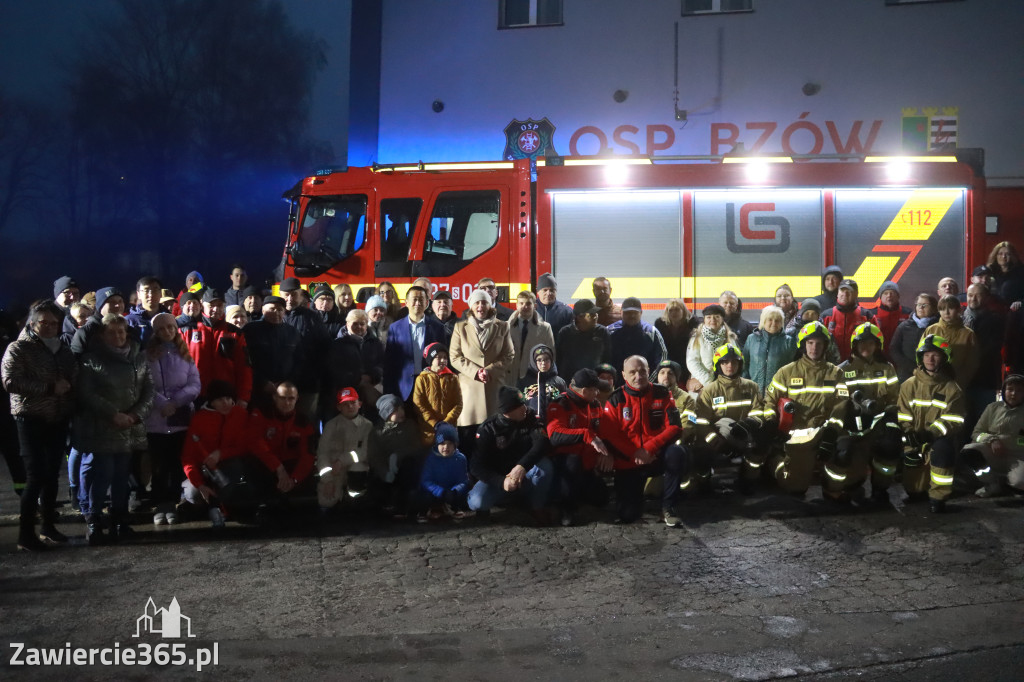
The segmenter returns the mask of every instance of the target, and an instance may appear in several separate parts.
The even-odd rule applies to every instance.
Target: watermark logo
[[[158,634],[163,638],[180,638],[184,636],[190,638],[196,637],[191,630],[191,618],[182,614],[178,600],[174,597],[167,608],[157,608],[151,596],[145,606],[143,615],[136,620],[136,631],[133,637],[137,638],[145,634]]]
[[[96,666],[110,667],[133,666],[189,666],[200,672],[207,666],[219,664],[219,642],[204,647],[188,645],[184,642],[160,642],[153,644],[141,641],[122,647],[121,642],[115,641],[113,646],[90,648],[73,646],[69,641],[62,647],[33,647],[21,642],[13,642],[9,645],[13,651],[9,660],[9,666],[46,667],[74,667]],[[158,608],[153,598],[149,597],[144,607],[143,614],[137,618],[133,638],[158,637],[165,640],[196,638],[192,630],[192,619],[184,614],[175,596],[167,607]]]

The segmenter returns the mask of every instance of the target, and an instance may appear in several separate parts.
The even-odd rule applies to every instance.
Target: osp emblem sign
[[[552,142],[555,128],[546,117],[540,120],[529,119],[525,121],[513,120],[504,128],[506,143],[503,158],[507,160],[512,160],[526,158],[534,159],[540,156],[552,156],[557,155]]]

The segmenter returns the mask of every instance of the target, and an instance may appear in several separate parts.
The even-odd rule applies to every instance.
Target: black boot
[[[102,527],[98,523],[92,522],[87,523],[87,541],[90,546],[97,546],[107,544],[108,537],[104,535]]]
[[[64,543],[68,542],[68,537],[55,528],[55,521],[56,515],[52,512],[43,512],[43,520],[40,531],[40,535],[43,540],[55,543]]]
[[[25,520],[23,517],[20,522],[17,546],[19,550],[32,551],[42,551],[47,549],[47,545],[41,541],[35,531],[34,519]]]
[[[131,527],[123,518],[112,518],[109,533],[109,542],[114,543],[122,541],[130,541],[135,537],[136,533]]]

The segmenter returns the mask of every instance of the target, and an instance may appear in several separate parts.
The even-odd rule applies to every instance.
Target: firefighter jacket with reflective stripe
[[[838,367],[842,372],[843,380],[851,397],[855,392],[860,391],[864,399],[871,399],[881,402],[884,406],[895,405],[899,395],[900,384],[895,370],[891,364],[875,359],[869,362],[858,356],[852,356]]]
[[[956,320],[951,323],[944,322],[940,321],[926,328],[923,335],[935,334],[944,338],[948,341],[950,349],[950,362],[956,382],[963,388],[970,384],[977,370],[979,362],[978,351],[974,331],[964,326],[962,320]]]
[[[760,418],[770,418],[775,415],[771,410],[765,411],[764,404],[758,385],[753,380],[736,377],[731,378],[719,375],[716,379],[703,388],[696,402],[696,409],[698,424],[703,425],[712,424],[724,416],[738,421],[748,416]]]
[[[783,367],[776,373],[767,389],[765,399],[765,409],[777,413],[779,399],[788,398],[796,403],[796,411],[793,416],[791,430],[819,427],[827,422],[842,427],[842,422],[837,409],[850,396],[842,377],[842,372],[833,364],[824,360],[812,361],[805,356]]]
[[[682,430],[679,413],[668,389],[656,384],[649,384],[644,390],[638,391],[626,385],[614,391],[605,404],[603,417],[600,425],[599,436],[618,451],[615,464],[616,468],[632,468],[636,466],[632,454],[641,447],[653,454],[660,454],[665,447],[680,438]]]
[[[963,429],[966,410],[966,402],[962,391],[955,381],[947,375],[931,375],[919,367],[912,377],[902,384],[900,390],[898,404],[898,418],[903,431],[910,432],[929,431],[935,436],[944,436],[957,433]]]
[[[681,421],[685,434],[691,431],[693,426],[698,423],[696,411],[696,404],[692,396],[687,392],[677,386],[671,388],[670,391],[680,415]]]

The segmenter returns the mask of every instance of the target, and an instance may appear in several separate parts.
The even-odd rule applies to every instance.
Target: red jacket
[[[191,422],[181,456],[182,465],[186,476],[196,488],[203,484],[202,465],[209,454],[219,449],[221,461],[249,454],[254,454],[269,467],[275,463],[268,457],[269,452],[259,433],[251,428],[249,412],[239,405],[235,405],[226,416],[211,408],[207,407],[196,412]]]
[[[871,313],[857,305],[851,311],[844,311],[838,305],[828,310],[821,319],[821,323],[828,329],[839,352],[840,359],[844,361],[849,358],[851,351],[851,337],[857,326],[872,319]]]
[[[584,468],[589,470],[593,468],[597,458],[597,452],[590,445],[599,432],[603,408],[599,402],[589,403],[571,388],[558,399],[548,404],[546,413],[547,421],[546,430],[555,455],[566,454],[574,454],[581,457]]]
[[[285,418],[275,413],[265,417],[258,409],[250,416],[250,427],[253,432],[262,437],[267,449],[267,460],[274,471],[282,463],[291,477],[298,483],[303,482],[312,471],[316,459],[309,446],[313,435],[313,428],[304,417],[295,412]]]
[[[890,354],[890,346],[896,329],[899,323],[909,318],[910,312],[907,308],[899,307],[891,310],[886,308],[880,304],[876,310],[874,317],[872,321],[881,330],[884,340],[883,354],[888,361],[892,361]]]
[[[203,317],[195,329],[182,328],[181,332],[199,372],[201,384],[201,395],[205,395],[210,382],[216,380],[225,380],[235,387],[238,400],[249,402],[252,388],[252,374],[245,337],[240,329],[220,319],[210,327],[208,318]]]
[[[650,384],[642,391],[637,391],[626,385],[613,392],[604,407],[604,414],[600,424],[599,436],[618,451],[615,463],[616,469],[628,469],[638,466],[633,459],[633,453],[641,447],[658,456],[664,448],[681,437],[682,432],[680,416],[669,390],[657,384]]]

